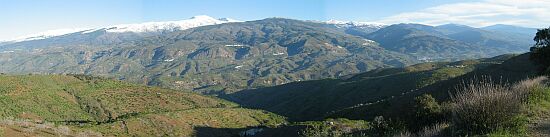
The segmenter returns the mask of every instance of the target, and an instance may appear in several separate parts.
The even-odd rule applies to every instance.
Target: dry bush
[[[539,86],[547,78],[543,77],[539,77],[533,79],[525,80],[511,86],[511,85],[494,82],[489,78],[483,78],[480,80],[473,80],[459,88],[458,92],[452,96],[452,121],[455,133],[464,134],[485,134],[502,129],[513,129],[518,128],[522,121],[517,119],[521,114],[522,107],[527,101],[530,91],[535,87]]]

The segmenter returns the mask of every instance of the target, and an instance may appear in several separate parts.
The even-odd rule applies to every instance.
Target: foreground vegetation
[[[547,130],[550,114],[550,88],[547,84],[549,80],[545,77],[538,77],[521,81],[512,85],[493,81],[491,79],[485,78],[462,85],[459,92],[453,95],[451,100],[444,102],[437,102],[431,95],[427,94],[417,97],[413,115],[410,119],[397,119],[385,118],[382,116],[375,117],[371,122],[364,122],[362,127],[358,126],[344,130],[338,126],[331,126],[332,124],[311,125],[302,131],[302,136],[417,136],[421,137],[442,136],[532,136],[546,136],[550,135]],[[415,125],[407,125],[406,121],[414,121]]]

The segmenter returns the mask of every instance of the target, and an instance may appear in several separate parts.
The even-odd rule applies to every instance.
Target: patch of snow
[[[364,39],[366,42],[375,43],[375,41],[367,39]]]
[[[277,56],[278,55],[284,55],[286,53],[280,52],[278,53],[274,53],[272,54]]]

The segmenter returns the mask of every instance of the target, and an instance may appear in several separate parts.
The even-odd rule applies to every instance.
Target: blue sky
[[[325,20],[332,19],[343,20],[380,22],[389,24],[396,23],[420,23],[434,25],[449,23],[456,23],[474,26],[485,26],[499,23],[533,27],[539,27],[548,26],[550,12],[547,8],[550,4],[547,0],[417,0],[0,0],[0,40],[10,39],[20,36],[54,29],[77,28],[90,28],[129,23],[136,23],[154,21],[165,21],[186,19],[196,15],[206,15],[219,18],[226,17],[241,20],[254,20],[272,17],[282,17],[305,20]]]

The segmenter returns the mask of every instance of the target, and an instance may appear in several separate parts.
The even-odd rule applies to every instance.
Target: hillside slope
[[[194,134],[194,126],[220,128],[240,128],[260,126],[275,126],[285,122],[284,118],[268,112],[256,110],[237,108],[236,104],[212,97],[205,96],[193,93],[170,90],[154,87],[140,86],[123,82],[86,76],[50,75],[21,75],[17,76],[5,75],[0,75],[0,119],[5,121],[0,123],[0,129],[7,130],[11,134],[25,134],[30,135],[35,134],[39,135],[43,132],[51,132],[55,135],[70,135],[89,131],[109,136],[190,136]],[[55,123],[63,125],[64,132],[51,131],[56,128],[46,123]],[[228,132],[219,134],[237,134]]]
[[[470,72],[447,80],[443,80],[418,89],[411,93],[391,99],[381,101],[374,104],[357,106],[348,108],[332,113],[330,117],[344,117],[354,119],[369,119],[381,115],[396,118],[403,117],[403,114],[408,114],[412,112],[412,107],[414,102],[414,98],[423,94],[429,94],[435,97],[438,102],[448,101],[450,98],[449,93],[455,93],[458,86],[463,85],[471,81],[476,81],[489,78],[497,82],[514,83],[529,78],[537,76],[535,65],[529,60],[529,54],[523,54],[511,58],[501,63],[499,63],[482,68],[474,70]]]

